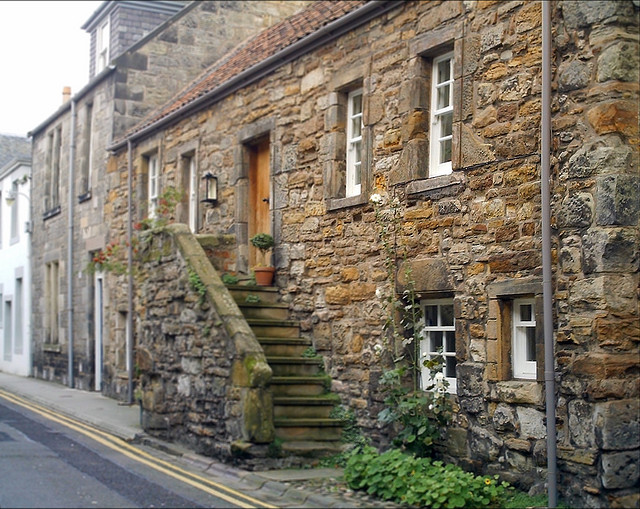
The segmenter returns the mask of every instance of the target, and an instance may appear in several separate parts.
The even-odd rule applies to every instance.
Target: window
[[[82,155],[81,182],[79,200],[81,202],[90,198],[92,166],[92,131],[93,109],[92,103],[87,103],[85,107],[84,122],[84,128],[82,142]]]
[[[452,173],[453,108],[453,52],[434,58],[432,69],[431,106],[430,165],[429,176],[432,177]]]
[[[109,49],[110,25],[108,20],[97,29],[96,52],[96,74],[103,70],[107,65],[109,61]]]
[[[3,295],[1,287],[0,289],[0,328],[4,327],[3,326],[3,307],[2,309]]]
[[[45,185],[45,219],[55,213],[59,206],[59,184],[61,155],[62,133],[60,126],[48,135],[48,145],[47,164],[48,170]]]
[[[13,181],[12,186],[11,195],[14,199],[11,205],[11,243],[15,242],[19,240],[19,231],[18,226],[19,220],[18,185],[18,181]]]
[[[45,264],[45,343],[50,344],[57,344],[59,339],[58,332],[59,293],[59,263],[56,261]]]
[[[156,212],[158,204],[158,162],[157,155],[154,154],[148,157],[147,161],[148,173],[148,216],[151,220],[156,217]]]
[[[4,327],[4,349],[3,347],[4,359],[6,361],[11,361],[12,357],[12,335],[13,331],[12,322],[12,304],[11,300],[7,300],[3,303],[4,311],[4,320],[5,318]]]
[[[2,235],[3,237],[2,222],[3,224],[2,217],[2,209],[3,211],[2,202],[3,204],[2,197],[2,193],[0,190],[0,249],[2,246],[2,241],[3,243]],[[0,321],[0,325],[1,327],[1,323]],[[1,311],[0,314],[1,316]]]
[[[454,319],[453,299],[440,299],[422,301],[424,321],[423,338],[420,343],[420,359],[432,358],[440,355],[443,359],[443,372],[448,383],[448,392],[455,394],[457,386],[456,379],[455,319]],[[431,384],[430,370],[422,366],[421,380],[423,388]]]
[[[347,103],[347,132],[346,177],[346,197],[361,195],[362,157],[361,159],[362,145],[363,117],[363,101],[362,88],[352,91],[348,94]]]
[[[513,301],[512,334],[512,358],[513,378],[536,379],[537,374],[536,367],[536,331],[535,308],[534,299],[517,299]]]
[[[195,161],[195,157],[189,157],[187,161],[188,169],[189,194],[188,199],[188,215],[189,227],[192,232],[196,234],[198,226],[197,224],[198,206],[198,184],[197,171]]]
[[[22,278],[16,278],[15,283],[15,318],[14,325],[15,329],[14,340],[14,352],[19,355],[23,353],[23,282]]]

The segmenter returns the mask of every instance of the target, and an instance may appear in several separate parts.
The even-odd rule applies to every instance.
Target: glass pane
[[[448,113],[440,116],[440,139],[452,135],[452,120],[453,116],[452,111]]]
[[[455,353],[455,332],[453,331],[446,331],[445,334],[446,341],[445,352],[450,353]]]
[[[441,151],[440,152],[440,158],[439,163],[443,163],[451,161],[452,144],[451,139],[447,139],[440,142]]]
[[[354,142],[355,156],[354,162],[358,164],[361,160],[361,142],[359,141],[355,143]]]
[[[355,185],[360,185],[361,183],[361,163],[357,162],[354,166],[354,173]]]
[[[521,305],[520,306],[520,320],[523,321],[532,321],[532,305],[530,304],[523,304]]]
[[[528,327],[524,330],[526,330],[526,361],[536,361],[535,346],[535,327]]]
[[[361,117],[357,117],[352,119],[352,129],[351,136],[352,138],[356,138],[361,136],[361,129],[362,125],[361,121]]]
[[[424,311],[425,321],[425,326],[435,326],[438,324],[437,319],[437,309],[438,309],[436,305],[429,305],[425,307]]]
[[[449,305],[440,305],[441,315],[441,325],[446,326],[453,326],[454,321],[453,314],[453,305],[449,304]]]
[[[430,333],[431,345],[431,350],[432,352],[436,352],[442,348],[443,344],[443,342],[442,331],[431,331]]]
[[[450,85],[446,85],[438,88],[437,93],[438,98],[437,99],[437,109],[441,109],[446,107],[450,105]]]
[[[361,94],[352,96],[352,115],[355,115],[362,112],[362,95]]]
[[[455,378],[456,376],[456,364],[457,362],[455,357],[446,357],[445,362],[445,376],[449,378]]]
[[[446,81],[450,80],[450,64],[451,60],[447,59],[438,63],[438,76],[437,83],[442,83]]]

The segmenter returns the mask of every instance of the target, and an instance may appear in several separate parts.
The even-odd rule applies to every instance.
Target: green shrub
[[[222,282],[226,285],[233,285],[237,284],[239,280],[237,276],[228,273],[224,273],[221,278]]]
[[[352,454],[345,465],[344,478],[352,489],[366,490],[368,494],[379,498],[413,506],[441,508],[481,507],[500,506],[506,501],[509,491],[513,489],[507,483],[498,481],[498,476],[477,476],[451,464],[444,465],[441,461],[433,461],[429,458],[420,458],[404,453],[398,449],[392,449],[380,454],[372,447],[363,447],[358,454]]]

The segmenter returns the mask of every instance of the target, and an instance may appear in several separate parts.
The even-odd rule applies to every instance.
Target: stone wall
[[[138,382],[141,392],[144,429],[149,433],[186,444],[201,453],[227,459],[232,456],[232,448],[243,442],[270,443],[274,436],[271,396],[266,387],[271,377],[271,370],[258,343],[237,306],[209,262],[203,249],[185,225],[171,225],[164,230],[152,230],[142,236],[136,266],[136,335],[138,342],[136,349],[136,368],[140,375]]]
[[[162,156],[162,187],[178,182],[178,155],[196,145],[200,172],[212,171],[220,180],[220,204],[201,208],[203,234],[235,233],[238,246],[234,270],[247,273],[247,152],[255,140],[266,136],[270,142],[273,192],[271,210],[276,246],[277,283],[282,297],[326,363],[335,391],[357,414],[359,424],[378,445],[390,437],[375,419],[383,401],[378,378],[391,366],[389,355],[377,356],[377,346],[383,346],[385,311],[375,292],[389,288],[369,195],[375,191],[402,204],[402,231],[396,241],[406,249],[420,296],[453,298],[456,323],[457,391],[455,421],[448,430],[447,458],[482,473],[497,473],[522,488],[543,492],[547,466],[543,372],[540,165],[541,67],[541,6],[540,2],[409,2],[281,67],[262,79],[146,138],[132,154],[138,179],[144,151],[154,146]],[[629,2],[554,2],[553,167],[552,183],[554,319],[559,390],[558,433],[562,493],[572,504],[598,506],[630,503],[638,486],[637,454],[638,332],[637,78],[638,8]],[[428,179],[430,63],[433,55],[451,48],[455,57],[453,174]],[[363,196],[351,199],[339,196],[340,165],[344,156],[344,92],[357,84],[364,87]],[[537,311],[537,380],[512,379],[510,363],[509,305],[520,295],[534,299]],[[127,153],[121,152],[113,166],[125,169]]]

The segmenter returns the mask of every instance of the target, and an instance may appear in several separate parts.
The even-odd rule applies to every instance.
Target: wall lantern
[[[205,182],[205,198],[201,201],[215,205],[218,201],[218,178],[211,173],[212,172],[208,172],[202,177]]]

